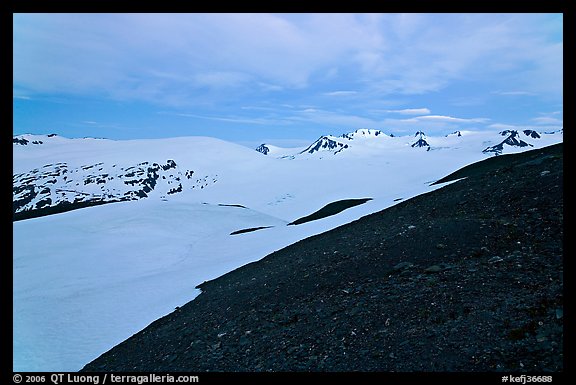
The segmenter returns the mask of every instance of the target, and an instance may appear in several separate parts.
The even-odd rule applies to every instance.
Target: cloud
[[[296,112],[295,114],[285,117],[285,119],[295,122],[313,123],[318,124],[327,125],[332,129],[346,130],[355,129],[360,127],[381,129],[387,132],[409,132],[415,130],[424,130],[429,134],[445,134],[464,125],[475,128],[483,128],[485,123],[490,120],[486,118],[461,118],[448,116],[436,115],[417,116],[410,118],[396,119],[392,118],[378,119],[371,116],[364,116],[360,114],[348,113],[342,111],[338,111],[315,108],[308,108]]]
[[[250,81],[250,76],[244,73],[229,71],[209,71],[199,73],[193,76],[194,85],[212,88],[221,88],[238,87],[243,85]]]
[[[349,114],[335,111],[322,110],[313,108],[308,108],[297,112],[297,113],[286,118],[287,119],[293,121],[317,123],[339,128],[349,129],[361,127],[377,127],[381,123],[373,119],[353,114]]]
[[[341,91],[337,91],[327,92],[323,93],[323,95],[328,96],[333,96],[337,97],[346,96],[350,96],[358,94],[358,92],[356,91],[347,91],[343,90]]]
[[[560,23],[550,23],[551,15],[525,15],[497,14],[481,15],[475,14],[423,15],[409,29],[409,34],[395,35],[393,31],[402,15],[387,15],[386,19],[390,32],[383,36],[388,37],[386,47],[380,51],[365,51],[360,59],[366,70],[383,80],[374,85],[384,92],[394,92],[408,94],[421,94],[440,90],[457,81],[502,83],[502,81],[529,92],[540,92],[547,88],[546,92],[554,94],[561,90],[561,84],[557,80],[557,74],[562,72],[562,53],[554,47],[561,31]],[[539,82],[546,77],[553,81],[548,86],[544,86]],[[533,82],[525,76],[530,73],[535,74]]]
[[[33,87],[51,88],[59,85],[65,88],[105,87],[105,83],[112,88],[120,86],[134,74],[158,81],[155,70],[173,74],[185,80],[209,70],[219,73],[233,71],[276,84],[292,87],[306,86],[315,72],[323,70],[339,75],[354,72],[383,91],[388,87],[390,92],[417,93],[433,91],[462,76],[492,73],[516,69],[523,73],[523,63],[532,63],[531,72],[541,77],[554,78],[550,71],[558,70],[559,47],[541,38],[543,30],[532,25],[546,17],[507,15],[368,15],[334,14],[272,15],[268,14],[31,14],[14,16],[14,44],[15,80]],[[543,53],[554,58],[541,58]],[[33,71],[43,66],[45,71]]]
[[[41,94],[71,95],[119,101],[139,101],[189,110],[191,106],[208,106],[214,108],[241,104],[258,105],[264,101],[292,104],[310,103],[325,111],[338,111],[350,121],[365,122],[362,114],[387,100],[406,98],[406,103],[387,106],[433,105],[417,95],[482,102],[490,89],[503,96],[531,96],[561,101],[563,72],[562,15],[544,14],[248,14],[45,14],[15,14],[13,21],[13,85],[31,98]],[[415,122],[480,123],[475,120],[430,115],[429,108],[406,108],[386,112],[410,116],[430,116]],[[331,119],[333,115],[323,114],[321,119]],[[203,116],[216,116],[211,110]],[[454,92],[447,97],[440,91]]]
[[[246,124],[255,125],[282,125],[289,124],[288,120],[280,119],[276,119],[253,117],[229,116],[207,116],[198,114],[188,113],[175,113],[161,112],[159,113],[173,115],[183,117],[208,120],[224,122],[231,123]]]
[[[391,110],[385,110],[385,112],[392,113],[396,113],[404,115],[421,115],[430,114],[431,111],[427,108],[414,108],[412,109]]]
[[[420,116],[408,119],[405,119],[405,121],[416,121],[423,122],[430,121],[439,122],[462,123],[484,123],[490,120],[487,118],[459,118],[450,116],[438,115],[427,115],[423,116]]]
[[[155,98],[163,92],[174,91],[184,94],[183,90],[191,89],[190,94],[194,94],[194,87],[210,85],[223,86],[228,81],[234,84],[249,77],[255,83],[273,85],[275,89],[307,87],[312,74],[327,69],[358,47],[369,46],[376,35],[366,17],[347,14],[317,14],[295,15],[247,14],[27,14],[14,16],[14,82],[28,89],[43,92],[101,92],[110,96],[137,98],[140,94],[129,92],[136,88],[151,90],[143,98]]]
[[[540,125],[561,125],[563,124],[563,120],[551,117],[538,117],[531,119],[535,124]]]
[[[493,91],[492,94],[500,95],[505,96],[533,96],[537,95],[537,94],[533,92],[523,91]]]
[[[516,125],[501,123],[493,123],[495,124],[491,124],[487,127],[494,129],[502,130],[506,130],[513,129],[511,130],[525,129],[524,125],[523,127]]]

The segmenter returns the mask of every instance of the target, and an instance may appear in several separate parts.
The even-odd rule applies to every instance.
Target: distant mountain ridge
[[[47,136],[26,134],[13,137],[15,160],[13,175],[13,219],[17,220],[61,212],[83,207],[108,203],[137,200],[154,196],[160,199],[166,199],[174,195],[204,189],[218,182],[219,177],[217,173],[199,172],[198,168],[189,167],[190,161],[181,162],[180,159],[186,155],[184,151],[179,149],[172,151],[159,140],[144,141],[142,145],[128,141],[114,141],[90,138],[78,139],[69,139],[52,134]],[[168,149],[160,151],[177,157],[152,155],[149,150],[153,148],[155,143]],[[22,164],[20,159],[31,162],[29,168]],[[210,152],[208,145],[202,151]],[[50,159],[62,159],[56,163]],[[214,150],[218,150],[218,145],[214,144]]]
[[[523,133],[525,138],[537,139],[541,139],[541,134],[533,130],[524,130],[519,132],[518,130],[505,130],[499,133],[506,138],[502,142],[494,146],[491,146],[482,151],[485,153],[493,153],[496,155],[500,155],[504,150],[504,146],[506,145],[514,147],[533,147],[533,145],[521,139]]]
[[[88,203],[96,204],[135,200],[147,197],[153,190],[160,193],[162,198],[173,194],[180,193],[185,189],[202,189],[213,183],[217,183],[217,176],[205,176],[198,178],[194,176],[194,170],[180,170],[174,160],[169,159],[163,164],[143,162],[130,166],[120,166],[101,163],[83,165],[79,167],[71,167],[65,162],[49,164],[26,173],[13,174],[13,212],[16,218],[28,218],[23,213],[57,207],[65,211],[72,208],[76,204],[85,207]]]
[[[25,135],[13,136],[13,147],[18,156],[13,174],[13,214],[15,220],[44,215],[99,204],[143,199],[153,196],[162,199],[207,188],[219,181],[220,175],[211,169],[214,162],[220,162],[220,167],[226,169],[236,163],[235,155],[230,155],[228,161],[217,155],[235,153],[238,146],[231,152],[226,142],[213,140],[201,145],[204,156],[197,154],[200,144],[193,138],[173,138],[166,142],[160,139],[149,140],[140,145],[138,141],[113,141],[93,138],[69,139],[52,134],[48,135]],[[342,156],[387,157],[407,156],[411,151],[416,156],[426,156],[425,153],[465,150],[469,148],[478,153],[478,157],[539,147],[561,141],[563,132],[541,133],[534,130],[507,130],[496,133],[478,133],[466,131],[457,131],[445,136],[431,137],[419,130],[412,136],[393,136],[376,129],[359,129],[339,136],[325,135],[303,149],[286,149],[263,143],[255,150],[267,157],[274,157],[290,161],[294,159],[336,159]],[[29,168],[19,162],[21,157],[40,160],[48,153],[51,159],[60,159],[56,162],[34,163]],[[90,159],[83,159],[84,148],[96,150]],[[147,154],[159,147],[164,155],[150,158]],[[98,151],[108,154],[120,154],[100,160]],[[66,159],[68,152],[79,159],[74,164]],[[246,162],[254,162],[258,156],[246,153]],[[181,161],[182,157],[189,158],[191,150],[194,157],[193,163]],[[204,171],[195,166],[198,162],[208,165]],[[427,149],[422,155],[416,155],[418,149]],[[173,149],[175,142],[180,149]],[[244,152],[250,151],[242,147]]]
[[[338,154],[346,152],[354,148],[359,150],[368,143],[376,146],[381,145],[383,150],[391,147],[390,138],[396,147],[409,146],[416,149],[425,147],[427,151],[447,147],[443,142],[443,138],[439,137],[433,139],[435,143],[431,145],[425,132],[420,130],[412,136],[398,137],[376,129],[359,129],[352,132],[343,134],[339,136],[324,135],[302,150],[295,150],[293,156],[309,154]],[[534,147],[543,136],[550,135],[562,135],[563,130],[551,132],[540,132],[530,129],[523,130],[507,130],[501,131],[496,134],[506,138],[500,141],[497,136],[493,135],[491,140],[499,142],[491,146],[485,147],[481,153],[499,155],[513,148]],[[458,130],[444,136],[444,138],[461,138],[467,136],[467,132]],[[270,153],[269,144],[261,144],[256,150],[266,155]]]

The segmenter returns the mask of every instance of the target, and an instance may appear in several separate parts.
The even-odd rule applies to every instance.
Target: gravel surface
[[[85,371],[240,371],[255,372],[268,371],[493,372],[563,372],[563,144],[515,155],[497,156],[486,165],[466,169],[454,177],[468,177],[433,192],[422,195],[323,234],[306,239],[200,286],[203,292],[197,298],[157,321],[84,367]]]

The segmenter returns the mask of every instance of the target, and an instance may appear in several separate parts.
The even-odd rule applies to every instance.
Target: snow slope
[[[14,371],[74,371],[153,321],[192,299],[199,293],[195,286],[297,241],[393,205],[398,201],[435,189],[430,183],[463,166],[493,155],[482,150],[507,140],[504,134],[467,132],[443,137],[425,137],[430,149],[411,147],[418,137],[394,137],[371,130],[359,130],[334,139],[349,146],[338,153],[328,148],[310,153],[299,149],[274,149],[268,155],[217,139],[197,137],[145,140],[115,141],[100,139],[69,139],[56,136],[18,136],[14,144],[14,201],[21,200],[23,191],[37,191],[23,208],[32,208],[48,196],[52,204],[79,199],[100,199],[117,202],[13,223]],[[334,201],[351,198],[374,198],[369,201],[333,216],[296,226],[285,225]],[[517,136],[535,147],[502,145],[503,153],[539,147],[563,141],[560,132],[535,138],[519,132]],[[230,236],[233,231],[257,227],[270,227],[259,231]]]

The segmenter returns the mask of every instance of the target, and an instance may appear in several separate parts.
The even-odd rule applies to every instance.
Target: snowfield
[[[68,202],[98,199],[118,202],[13,222],[13,371],[76,371],[101,354],[199,294],[196,286],[304,238],[326,231],[415,196],[442,187],[429,184],[461,167],[493,155],[483,150],[502,144],[510,135],[496,132],[463,132],[441,137],[422,137],[428,145],[423,147],[411,147],[421,136],[392,137],[376,130],[359,130],[341,137],[327,136],[305,148],[283,149],[268,145],[268,154],[216,139],[200,137],[120,141],[100,139],[69,139],[56,136],[23,135],[14,138],[13,168],[14,200],[20,202],[15,212]],[[513,139],[501,146],[503,154],[547,146],[563,141],[563,132],[544,134],[518,132],[514,138],[525,142],[527,146],[515,146]],[[286,225],[338,199],[373,198],[367,202],[326,218],[294,226]],[[231,232],[256,227],[268,228],[231,236]]]

